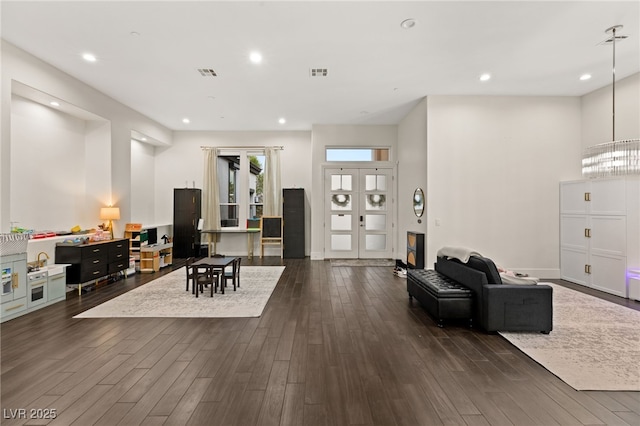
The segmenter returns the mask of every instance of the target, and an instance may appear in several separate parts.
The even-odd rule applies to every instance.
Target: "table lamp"
[[[120,209],[117,207],[113,207],[105,207],[101,208],[100,213],[100,219],[109,221],[107,230],[111,233],[111,238],[114,238],[113,233],[112,220],[120,220]]]

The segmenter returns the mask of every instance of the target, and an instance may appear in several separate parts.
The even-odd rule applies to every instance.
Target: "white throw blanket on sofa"
[[[482,256],[481,254],[473,250],[467,248],[461,247],[453,247],[445,246],[438,250],[437,255],[439,257],[445,257],[448,259],[454,258],[459,260],[466,264],[471,256]]]

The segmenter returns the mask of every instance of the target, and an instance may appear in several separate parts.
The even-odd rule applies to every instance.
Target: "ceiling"
[[[640,1],[467,1],[340,1],[258,1],[138,1],[0,2],[2,38],[173,130],[309,130],[312,124],[397,124],[424,95],[500,95],[579,96],[612,83],[613,46],[599,44],[608,37],[604,29],[621,24],[627,39],[616,43],[616,80],[640,71]],[[263,62],[256,66],[248,58],[253,50],[261,51]],[[95,54],[97,61],[90,64],[81,58],[86,51]],[[400,22],[409,18],[416,20],[413,28],[403,29]],[[311,77],[311,69],[327,69],[327,76]],[[213,69],[218,76],[202,76],[198,69]],[[492,78],[485,82],[478,81],[481,73],[490,73]],[[584,72],[593,75],[587,82],[578,80]]]

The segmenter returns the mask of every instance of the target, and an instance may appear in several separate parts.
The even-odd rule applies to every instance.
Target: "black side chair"
[[[227,280],[231,280],[233,285],[234,291],[236,291],[236,287],[240,287],[240,275],[241,257],[236,257],[233,262],[231,270],[225,270],[222,276],[223,281],[223,285],[227,286]]]
[[[199,265],[197,266],[192,266],[193,274],[193,287],[195,294],[196,298],[199,297],[199,293],[203,293],[205,287],[210,287],[210,294],[212,298],[214,291],[218,285],[219,281],[219,275],[218,271],[214,271],[209,267],[205,265]]]
[[[191,265],[192,264],[194,259],[193,257],[188,257],[185,262],[186,276],[186,291],[189,291],[189,286],[190,282],[193,282],[193,273]],[[194,292],[193,289],[192,292]]]

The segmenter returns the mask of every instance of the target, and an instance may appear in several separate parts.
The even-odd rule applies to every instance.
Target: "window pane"
[[[352,215],[337,215],[333,214],[335,215],[331,215],[331,230],[336,231],[350,231],[352,222]]]
[[[250,168],[249,179],[249,206],[248,219],[257,219],[263,216],[263,191],[264,179],[265,159],[265,155],[249,155],[248,160]]]
[[[349,211],[353,209],[351,203],[352,199],[350,194],[333,194],[331,200],[331,209],[334,211],[341,210],[345,210]]]
[[[386,214],[379,215],[371,214],[366,214],[366,225],[365,229],[367,230],[380,231],[384,231],[386,228]]]
[[[366,190],[369,191],[375,190],[382,191],[386,190],[386,175],[366,175],[365,179],[366,185]]]
[[[220,211],[221,227],[238,227],[238,213],[239,209],[237,204],[223,204],[221,203],[220,207]]]
[[[366,210],[386,210],[386,198],[385,194],[371,193],[373,194],[367,194],[365,197]]]
[[[333,234],[335,235],[331,235],[331,250],[337,251],[340,250],[347,250],[347,251],[351,250],[351,235],[339,235]]]
[[[385,250],[386,246],[386,235],[383,234],[379,235],[375,234],[366,235],[365,242],[366,246],[366,250]]]
[[[338,190],[351,191],[352,189],[352,175],[348,174],[344,175],[331,175],[331,190],[334,191]]]
[[[239,220],[239,213],[238,198],[240,165],[239,156],[218,156],[218,169],[220,212],[221,227],[237,227]]]
[[[354,161],[358,162],[375,161],[389,161],[389,148],[326,148],[326,161]]]

